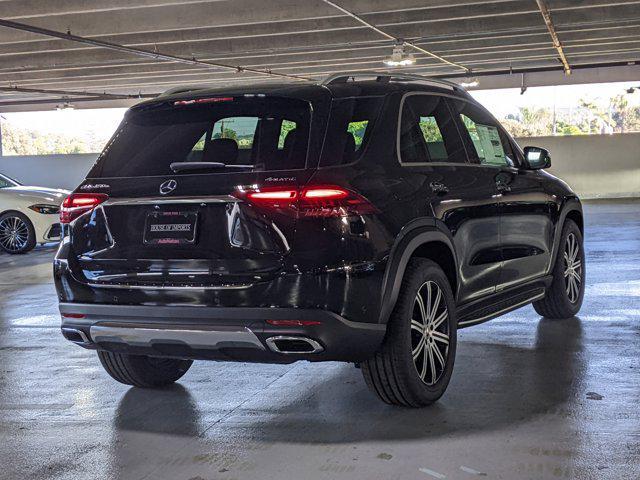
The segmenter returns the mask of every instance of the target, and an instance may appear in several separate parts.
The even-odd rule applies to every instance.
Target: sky
[[[554,101],[558,109],[576,106],[580,98],[587,97],[594,100],[605,99],[618,94],[624,94],[628,87],[640,87],[640,81],[633,83],[616,83],[562,86],[552,87],[531,87],[521,96],[520,89],[482,90],[471,91],[472,95],[499,119],[513,112],[517,112],[519,106],[535,106],[553,108]],[[66,110],[37,112],[3,113],[1,120],[16,126],[45,133],[54,133],[85,138],[92,134],[97,137],[108,139],[118,126],[126,110],[122,108],[107,108],[109,109],[75,110]],[[632,104],[640,105],[640,90],[627,95]]]
[[[577,106],[580,99],[587,98],[597,101],[599,98],[604,104],[608,104],[609,97],[625,93],[631,104],[640,105],[640,89],[631,94],[626,94],[626,91],[629,87],[640,87],[640,81],[631,83],[627,82],[580,85],[570,85],[542,87],[531,87],[521,96],[519,88],[494,90],[477,90],[469,92],[498,119],[504,118],[507,114],[517,112],[519,107],[531,106],[553,108],[555,102],[556,109],[568,108]]]

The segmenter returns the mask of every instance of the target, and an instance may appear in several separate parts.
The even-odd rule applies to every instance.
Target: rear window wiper
[[[174,162],[170,164],[171,170],[176,173],[187,171],[201,170],[220,169],[247,169],[254,168],[254,165],[245,164],[237,165],[229,164],[225,164],[221,162]]]

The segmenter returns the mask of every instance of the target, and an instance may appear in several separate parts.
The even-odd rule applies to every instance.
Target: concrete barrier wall
[[[33,185],[54,188],[74,189],[79,185],[97,158],[98,153],[85,154],[40,155],[28,156],[0,156],[0,172],[9,176],[26,185]]]
[[[552,166],[549,172],[565,180],[582,198],[607,198],[640,197],[640,133],[629,133],[625,134],[526,138],[518,139],[518,143],[523,147],[529,145],[547,148],[551,152]]]
[[[605,198],[640,197],[640,133],[585,136],[548,137],[529,138],[517,139],[521,146],[533,145],[549,149],[552,156],[552,167],[549,171],[565,180],[582,198]],[[0,173],[5,173],[23,183],[42,186],[73,189],[80,183],[97,158],[97,154],[72,154],[70,155],[14,156],[0,157]]]

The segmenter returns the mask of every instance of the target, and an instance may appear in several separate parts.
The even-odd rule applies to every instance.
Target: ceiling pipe
[[[80,97],[76,98],[68,97],[44,99],[30,100],[22,100],[0,101],[0,112],[2,107],[13,106],[19,106],[55,104],[90,102],[100,102],[110,100],[116,100],[118,99],[105,98],[101,96],[96,97]]]
[[[451,66],[465,70],[466,72],[470,72],[470,69],[460,64],[448,60],[411,42],[394,36],[377,27],[358,15],[346,9],[330,0],[321,0],[325,3],[335,8],[376,32],[377,33],[396,43],[401,43],[442,62]]]
[[[545,0],[536,0],[540,11],[550,34],[554,47],[557,51],[566,75],[571,75],[571,68],[565,55],[562,45],[556,32],[554,24],[552,20],[551,15]]]
[[[65,33],[25,24],[8,20],[0,19],[0,26],[75,42],[86,44],[91,46],[113,50],[164,61],[189,64],[198,66],[213,67],[236,71],[238,73],[249,72],[264,75],[298,80],[313,81],[313,78],[278,72],[274,72],[268,69],[264,70],[249,67],[237,66],[216,62],[205,61],[199,60],[194,57],[191,58],[157,52],[104,41],[75,35],[70,32]]]
[[[8,92],[31,93],[45,94],[60,95],[72,97],[81,97],[102,98],[107,100],[112,99],[129,99],[150,98],[154,98],[158,95],[152,94],[112,94],[104,92],[102,93],[97,92],[75,91],[59,90],[43,89],[12,86],[0,87],[0,92]]]
[[[564,67],[560,65],[556,66],[531,67],[515,68],[509,68],[480,71],[474,71],[473,77],[489,77],[493,76],[521,74],[533,73],[556,72],[563,71]],[[636,61],[621,61],[594,63],[574,65],[571,71],[585,70],[599,68],[610,68],[617,67],[636,66],[640,67],[640,59]],[[441,74],[429,75],[429,77],[440,79],[466,78],[468,75],[462,73],[457,74]]]

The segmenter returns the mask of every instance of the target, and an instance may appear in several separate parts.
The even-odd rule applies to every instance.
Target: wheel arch
[[[2,216],[9,213],[17,213],[22,215],[26,215],[21,211],[13,208],[10,208],[3,211],[0,211],[0,216]]]
[[[567,200],[564,204],[559,216],[554,234],[553,250],[548,268],[547,273],[551,272],[555,263],[559,249],[559,245],[563,229],[567,219],[573,220],[578,226],[578,227],[584,237],[584,222],[582,205],[578,199],[574,197]]]
[[[26,218],[34,229],[36,228],[35,222],[33,220],[27,212],[14,208],[9,208],[3,211],[0,211],[0,217],[6,214],[18,214]]]
[[[434,219],[426,223],[414,225],[409,228],[405,227],[397,239],[389,255],[383,283],[379,323],[386,323],[397,301],[403,277],[409,262],[412,258],[425,258],[433,261],[441,267],[449,280],[455,299],[458,286],[458,262],[451,234],[439,226]]]
[[[565,223],[567,219],[569,219],[575,222],[579,228],[582,235],[584,235],[584,221],[582,211],[574,208],[568,211],[565,218]],[[564,227],[564,221],[563,224]]]

